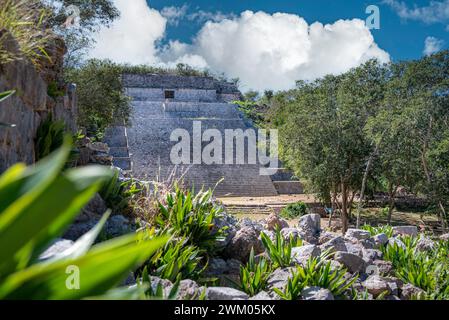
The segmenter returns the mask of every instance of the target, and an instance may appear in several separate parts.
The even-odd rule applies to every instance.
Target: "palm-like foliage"
[[[70,143],[66,142],[60,150],[36,165],[28,168],[21,164],[14,165],[0,177],[0,265],[0,299],[78,299],[113,293],[108,290],[115,288],[129,272],[151,256],[157,248],[164,243],[165,239],[154,239],[137,243],[140,235],[132,234],[90,247],[107,219],[106,215],[93,230],[81,238],[68,250],[46,261],[40,261],[39,257],[53,240],[61,236],[71,222],[98,190],[102,182],[112,174],[108,168],[96,166],[68,170],[61,173],[70,151]],[[68,276],[67,271],[69,267],[79,268],[80,285],[79,290],[70,290],[66,284]],[[136,291],[123,289],[120,296],[129,298],[135,296]]]
[[[248,262],[245,266],[240,266],[240,288],[249,295],[253,296],[262,291],[266,288],[268,280],[272,270],[270,264],[265,258],[261,258],[257,263],[254,254],[254,249],[252,248]]]
[[[298,239],[294,239],[291,235],[289,241],[285,240],[280,231],[278,227],[275,232],[275,240],[273,241],[262,231],[261,236],[262,242],[271,261],[274,269],[281,267],[281,268],[290,266],[292,261],[291,252],[291,248],[302,246],[302,240]]]
[[[314,258],[310,258],[307,262],[305,266],[300,266],[294,271],[292,276],[288,281],[288,283],[284,291],[274,288],[275,292],[284,300],[297,300],[304,288],[314,286],[328,289],[332,292],[334,296],[341,297],[354,283],[357,279],[357,276],[347,280],[345,276],[346,272],[345,268],[337,269],[332,268],[331,261],[328,261],[325,256]]]

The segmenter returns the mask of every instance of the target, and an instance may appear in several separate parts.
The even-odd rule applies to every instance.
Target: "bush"
[[[252,249],[250,255],[248,263],[244,266],[240,266],[240,288],[251,297],[262,291],[266,289],[268,280],[272,270],[269,262],[265,258],[261,258],[256,264],[254,253],[254,249]]]
[[[118,213],[128,208],[129,204],[129,200],[135,195],[142,191],[137,184],[133,179],[121,180],[119,176],[121,171],[115,169],[113,175],[109,181],[105,182],[101,189],[99,193],[106,204],[113,212]]]
[[[403,281],[419,287],[425,291],[427,299],[439,299],[444,300],[449,299],[449,263],[448,259],[449,253],[449,245],[445,242],[439,241],[435,249],[428,251],[421,251],[417,250],[418,239],[415,237],[400,237],[406,247],[404,247],[396,243],[386,246],[382,248],[384,259],[392,262],[395,274],[399,278]]]
[[[298,202],[296,203],[290,204],[286,207],[282,209],[280,215],[285,218],[290,219],[302,216],[307,214],[308,210],[308,209],[307,205],[303,202]]]
[[[78,126],[86,128],[88,135],[101,139],[106,128],[117,124],[121,125],[128,124],[131,112],[130,98],[125,95],[121,80],[121,67],[111,61],[94,59],[88,61],[79,68],[66,69],[66,81],[77,84],[77,92],[79,113],[78,116]]]
[[[118,292],[113,290],[127,275],[133,269],[151,256],[166,240],[161,238],[137,242],[141,235],[132,234],[106,242],[91,247],[106,221],[108,214],[103,217],[97,226],[80,239],[68,250],[43,262],[38,258],[55,239],[61,236],[80,211],[96,193],[104,180],[110,177],[111,172],[107,167],[93,166],[62,171],[70,151],[70,143],[66,142],[62,148],[34,166],[28,168],[21,164],[14,165],[0,177],[0,248],[0,299],[78,299],[101,296],[100,298],[116,297]],[[66,287],[67,280],[71,273],[67,273],[70,266],[79,266],[82,270],[82,285],[77,291]],[[120,289],[120,298],[133,298],[139,295],[140,288],[128,289]]]
[[[274,242],[262,231],[261,236],[262,242],[271,261],[274,269],[278,268],[289,267],[292,261],[291,254],[291,248],[296,247],[302,246],[302,240],[298,239],[295,241],[291,235],[289,241],[285,241],[278,227],[275,233],[275,238]]]
[[[346,269],[342,268],[338,269],[332,269],[331,261],[327,261],[325,254],[318,258],[310,258],[307,262],[305,266],[300,266],[296,269],[291,278],[289,278],[287,286],[283,292],[275,287],[274,291],[284,300],[296,300],[300,298],[300,294],[305,288],[314,286],[330,290],[335,297],[344,297],[344,293],[352,286],[357,279],[357,276],[350,279],[345,279]]]
[[[29,60],[38,68],[40,68],[44,59],[49,61],[50,59],[45,49],[47,45],[53,38],[51,30],[46,27],[45,19],[48,13],[42,8],[39,0],[3,0],[0,4],[0,30],[7,30],[0,35],[0,65],[23,59]],[[6,49],[6,45],[8,40],[8,33],[18,44],[19,52],[11,51]]]
[[[154,219],[157,226],[165,232],[178,237],[183,237],[187,239],[188,244],[196,246],[211,256],[217,252],[217,242],[224,239],[223,235],[225,230],[224,228],[218,229],[215,228],[215,220],[222,217],[223,207],[212,199],[213,195],[212,190],[206,191],[201,191],[194,196],[191,190],[184,191],[176,184],[173,192],[169,192],[163,200],[158,202],[158,211]]]
[[[35,147],[35,154],[36,160],[40,160],[44,158],[62,146],[64,140],[65,130],[65,124],[62,120],[57,121],[53,121],[53,117],[50,113],[47,118],[40,125],[37,130],[36,136]]]

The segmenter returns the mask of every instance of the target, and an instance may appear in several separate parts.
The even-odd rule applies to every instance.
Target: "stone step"
[[[113,160],[113,164],[114,166],[126,171],[131,171],[132,169],[132,162],[130,158],[128,157],[114,157]]]
[[[110,147],[110,152],[109,152],[111,156],[116,157],[120,157],[118,158],[125,157],[130,157],[128,148],[126,147]]]

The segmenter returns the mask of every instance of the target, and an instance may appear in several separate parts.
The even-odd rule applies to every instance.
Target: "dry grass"
[[[28,59],[39,69],[44,59],[51,60],[46,51],[46,46],[52,39],[53,35],[50,29],[45,26],[45,20],[47,13],[37,0],[0,0],[0,65],[11,62],[23,59]],[[19,53],[11,49],[7,42],[11,35],[19,47]]]

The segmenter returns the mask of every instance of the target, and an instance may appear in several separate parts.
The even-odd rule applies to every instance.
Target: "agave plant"
[[[212,190],[204,191],[200,191],[197,195],[193,196],[193,191],[184,191],[176,184],[174,192],[167,194],[165,203],[159,202],[158,206],[159,210],[156,220],[157,225],[162,229],[177,236],[187,238],[188,243],[192,245],[197,246],[209,254],[214,254],[217,248],[217,242],[223,239],[224,228],[218,229],[215,228],[215,219],[222,217],[223,207],[212,200],[213,194]]]
[[[265,258],[261,258],[257,263],[254,254],[254,250],[252,247],[248,263],[244,266],[240,266],[240,288],[249,295],[253,296],[262,291],[266,289],[267,285],[268,279],[271,273],[271,266]]]
[[[280,230],[278,227],[275,232],[275,240],[273,241],[262,231],[261,236],[262,242],[271,261],[274,269],[279,268],[287,267],[291,265],[292,260],[291,253],[291,248],[302,246],[302,239],[294,239],[291,235],[287,242],[282,235]]]
[[[393,235],[393,229],[391,226],[387,225],[375,227],[372,226],[367,224],[367,225],[362,226],[361,229],[365,230],[369,232],[370,232],[371,236],[374,236],[383,233],[387,235],[387,237],[391,238]]]
[[[70,142],[66,141],[61,149],[31,168],[19,163],[6,171],[0,178],[0,268],[0,299],[80,299],[92,297],[107,297],[118,296],[129,298],[137,297],[137,289],[122,289],[115,291],[116,286],[126,277],[128,273],[147,259],[165,242],[167,238],[155,238],[151,240],[137,242],[141,235],[131,234],[92,246],[107,218],[107,213],[96,227],[80,239],[69,250],[43,261],[39,257],[55,239],[61,236],[80,211],[96,193],[104,180],[111,176],[111,170],[105,167],[93,166],[62,171],[70,151]],[[72,290],[67,285],[68,271],[78,269],[79,290]]]
[[[330,261],[326,260],[326,255],[318,257],[309,258],[304,266],[300,266],[294,271],[292,276],[289,280],[284,292],[276,288],[274,290],[283,300],[297,300],[300,296],[301,292],[307,287],[318,287],[325,288],[331,291],[335,297],[344,297],[344,293],[350,289],[358,277],[355,276],[347,280],[345,276],[347,270],[343,268],[333,269]]]

